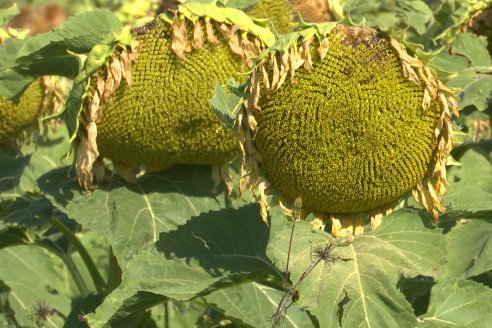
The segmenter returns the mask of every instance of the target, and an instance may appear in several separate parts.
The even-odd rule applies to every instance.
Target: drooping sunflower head
[[[229,8],[219,8],[209,4],[195,4],[191,2],[181,5],[176,13],[164,13],[143,25],[131,29],[133,41],[132,49],[117,50],[97,78],[93,79],[92,97],[87,100],[86,121],[87,138],[81,142],[81,157],[79,163],[79,178],[86,187],[92,179],[91,170],[97,156],[109,158],[120,166],[120,172],[129,166],[137,169],[143,163],[147,170],[155,170],[175,164],[205,164],[222,165],[239,151],[236,138],[230,130],[223,129],[220,120],[210,111],[210,103],[216,83],[223,85],[232,75],[240,79],[239,73],[248,70],[252,63],[251,58],[259,54],[264,46],[264,40],[257,34],[264,34],[273,41],[273,35],[263,27],[257,26],[241,11]],[[240,17],[241,21],[234,23],[234,17]]]
[[[269,19],[279,33],[286,33],[292,30],[295,25],[293,22],[293,9],[290,1],[286,0],[259,0],[254,7],[249,10],[248,13],[251,17],[262,19]]]
[[[241,61],[221,39],[221,46],[206,41],[200,49],[180,59],[172,48],[173,28],[171,23],[161,18],[157,18],[142,29],[134,29],[135,39],[139,44],[139,54],[132,68],[131,86],[125,83],[116,90],[110,102],[103,106],[101,120],[97,123],[98,129],[97,143],[101,155],[123,163],[168,164],[179,163],[188,163],[201,164],[217,162],[223,162],[232,156],[236,150],[234,139],[229,131],[220,128],[218,120],[209,109],[209,100],[212,96],[215,81],[226,81],[228,77],[241,70]],[[185,26],[186,21],[175,22],[175,26]],[[188,27],[186,36],[191,37],[190,32],[193,30]]]
[[[456,106],[454,96],[418,59],[408,54],[397,40],[371,29],[331,24],[311,26],[299,33],[290,34],[282,44],[269,51],[250,79],[249,100],[244,115],[251,117],[243,122],[242,136],[249,135],[253,142],[242,149],[254,149],[245,154],[245,172],[255,171],[255,160],[259,162],[269,183],[288,201],[301,197],[304,208],[313,212],[329,214],[334,219],[333,232],[339,236],[343,225],[352,226],[354,217],[361,226],[360,214],[365,213],[371,216],[374,226],[386,210],[403,196],[412,191],[418,201],[437,219],[438,211],[444,212],[441,199],[445,191],[445,162],[453,144],[451,117],[448,105]],[[348,218],[348,223],[341,222],[336,218]]]
[[[26,89],[18,103],[15,103],[10,100],[0,96],[0,144],[1,144],[18,135],[20,131],[33,124],[41,112],[45,104],[43,103],[46,101],[45,94],[49,80],[46,78],[35,80],[27,89]],[[5,30],[0,28],[0,44],[12,37],[17,38],[15,37],[23,38],[28,31],[19,31],[12,29]]]
[[[259,0],[254,7],[249,10],[248,14],[253,17],[261,19],[269,18],[278,33],[286,33],[292,31],[296,26],[295,22],[298,20],[299,16],[305,21],[310,22],[323,22],[337,20],[343,18],[343,12],[342,5],[340,0]]]
[[[16,136],[22,129],[32,124],[39,114],[42,108],[43,90],[41,83],[38,80],[30,85],[21,98],[18,104],[15,104],[11,101],[0,96],[0,144],[11,138]]]

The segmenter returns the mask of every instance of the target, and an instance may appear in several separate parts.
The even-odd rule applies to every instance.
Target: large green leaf
[[[25,76],[14,69],[17,65],[16,63],[17,55],[23,44],[21,39],[9,38],[4,41],[0,46],[0,96],[18,101],[21,95],[29,85],[36,78],[32,76]]]
[[[406,40],[423,45],[427,48],[431,47],[435,49],[436,45],[433,39],[439,31],[439,22],[436,22],[436,15],[440,14],[440,8],[436,8],[436,4],[430,4],[429,1],[413,0],[401,0],[397,1],[393,0],[366,1],[362,0],[341,0],[346,18],[344,22],[352,24],[356,24],[368,26],[377,26],[386,31],[399,35]],[[450,19],[448,14],[446,24],[451,24],[455,22]]]
[[[98,9],[93,10],[73,17],[60,27],[55,29],[51,32],[40,34],[26,40],[19,54],[20,58],[28,56],[35,56],[37,52],[48,47],[54,47],[61,45],[69,51],[81,54],[89,52],[95,45],[99,44],[111,34],[116,36],[120,31],[122,26],[116,16],[108,10]]]
[[[77,74],[80,68],[80,59],[69,52],[69,49],[63,44],[53,41],[53,43],[45,46],[44,48],[36,49],[34,53],[26,53],[25,46],[20,49],[16,61],[16,66],[11,67],[12,70],[26,76],[32,76],[37,77],[45,75],[55,75],[67,77],[73,79]],[[27,39],[28,43],[31,39]]]
[[[215,212],[201,214],[176,230],[161,234],[158,242],[152,247],[134,257],[123,276],[123,283],[109,295],[95,314],[87,316],[92,327],[102,327],[123,305],[125,301],[143,291],[165,296],[178,300],[189,300],[220,287],[224,284],[228,285],[238,280],[248,280],[271,269],[272,265],[265,253],[269,238],[270,230],[260,219],[258,206],[249,205],[236,209],[230,208]]]
[[[396,13],[396,9],[394,5],[391,1],[377,1],[349,0],[344,0],[344,11],[349,18],[354,22],[358,24],[365,22],[370,26],[377,25],[387,27],[396,27],[401,19],[400,12]],[[391,13],[391,9],[393,9],[393,13]]]
[[[24,155],[10,154],[0,149],[0,160],[2,167],[0,175],[0,230],[13,226],[28,227],[31,232],[41,235],[49,228],[48,220],[53,216],[52,207],[49,201],[37,194],[39,190],[36,179],[42,174],[61,165],[61,159],[68,150],[69,145],[66,137],[67,133],[60,127],[54,135],[50,130],[48,138],[33,136],[28,144],[23,145],[21,149]]]
[[[42,136],[32,138],[31,142],[22,149],[22,153],[30,155],[29,161],[22,174],[19,181],[19,186],[22,191],[26,193],[38,193],[40,190],[37,184],[37,179],[50,171],[72,163],[74,157],[68,154],[72,146],[69,141],[67,129],[64,125],[59,125],[56,130],[46,127],[48,129],[46,137]]]
[[[449,169],[448,176],[449,185],[447,193],[444,199],[444,204],[452,216],[467,214],[484,214],[492,212],[492,163],[486,154],[472,148],[466,151],[459,160],[463,166],[454,166]]]
[[[432,36],[433,41],[441,41],[446,42],[455,37],[457,33],[459,33],[464,21],[469,19],[469,15],[472,10],[473,2],[454,0],[440,0],[432,3],[430,7],[437,8],[437,12],[435,9],[435,21],[436,23],[433,29],[434,34]]]
[[[414,277],[418,275],[437,276],[444,266],[445,242],[440,230],[432,227],[428,217],[421,217],[417,211],[402,209],[387,217],[375,232],[359,236],[348,246],[339,246],[332,252],[341,258],[333,264],[320,263],[299,287],[299,303],[317,317],[321,326],[328,327],[340,325],[350,327],[414,327],[416,320],[413,311],[403,295],[396,287],[401,276]],[[324,245],[332,239],[327,233],[321,232],[312,233],[309,223],[297,222],[292,247],[290,265],[291,281],[295,283],[313,260],[312,250],[319,245]],[[273,215],[272,224],[279,225],[268,247],[268,253],[280,269],[286,264],[290,226],[282,215]]]
[[[248,282],[250,283],[239,284],[213,292],[206,298],[207,302],[211,303],[224,312],[224,314],[252,327],[272,327],[273,316],[282,297],[283,293],[277,289],[260,284],[256,282]],[[286,312],[282,317],[281,327],[309,327],[314,325],[307,313],[294,304]]]
[[[483,111],[488,108],[488,99],[492,92],[492,77],[489,75],[492,73],[492,69],[489,71],[485,71],[481,72],[474,69],[473,67],[462,71],[459,75],[445,82],[450,87],[455,88],[459,90],[458,94],[459,108],[462,109],[468,106],[475,106],[478,110]]]
[[[186,302],[169,301],[159,305],[151,309],[152,316],[156,322],[161,322],[165,320],[166,314],[172,328],[186,328],[200,326],[196,323],[210,319],[210,315],[206,317],[205,313],[210,313],[208,306],[203,302],[196,301]]]
[[[441,50],[434,55],[430,61],[430,66],[439,71],[450,74],[454,73],[458,73],[463,70],[468,68],[470,65],[470,60],[463,56],[459,55],[450,55],[446,48]]]
[[[433,21],[433,13],[429,7],[425,2],[421,1],[397,1],[398,4],[402,11],[403,16],[405,17],[405,21],[411,24],[410,26],[415,29],[418,34],[422,35],[428,30],[429,26]]]
[[[474,34],[470,33],[463,33],[458,35],[452,44],[452,51],[457,54],[465,56],[470,60],[472,66],[476,67],[487,68],[492,68],[492,60],[487,50],[487,42],[485,37],[480,37]]]
[[[31,327],[34,326],[33,317],[36,308],[39,304],[46,303],[50,309],[55,309],[66,316],[70,310],[70,301],[67,280],[69,279],[61,261],[53,255],[41,248],[28,246],[16,246],[0,250],[0,278],[10,290],[5,296],[8,300],[10,307],[15,313],[15,317],[19,325]],[[55,314],[48,317],[58,327],[63,326],[63,319],[59,316]]]
[[[157,294],[146,292],[138,292],[133,296],[125,299],[120,308],[113,315],[108,322],[109,326],[119,327],[123,325],[126,326],[132,326],[132,323],[128,324],[128,321],[132,322],[131,321],[135,316],[139,316],[141,314],[146,310],[151,308],[166,301],[166,297]],[[98,324],[94,325],[90,322],[90,327],[95,327],[99,326]],[[134,322],[133,326],[137,326]]]
[[[86,229],[97,231],[105,235],[112,247],[120,265],[124,270],[133,257],[149,244],[155,243],[159,238],[160,233],[174,230],[179,226],[185,224],[190,218],[212,210],[217,210],[225,206],[227,199],[225,192],[216,195],[212,194],[213,184],[210,167],[206,166],[176,166],[158,174],[149,174],[142,176],[137,184],[128,184],[122,179],[116,176],[110,181],[103,184],[91,193],[82,191],[75,179],[75,173],[67,169],[61,169],[55,170],[44,176],[39,181],[40,188],[58,209],[74,219]]]
[[[481,274],[488,271],[492,270],[492,245],[491,241],[492,235],[492,223],[486,221],[471,219],[458,222],[446,236],[449,244],[448,248],[449,252],[447,259],[446,273],[442,279],[467,279]]]
[[[74,79],[80,73],[80,58],[75,54],[88,54],[93,47],[109,40],[115,40],[122,27],[118,19],[108,10],[97,9],[72,18],[60,27],[50,32],[38,35],[21,40],[7,40],[0,48],[0,57],[4,57],[0,61],[0,95],[13,100],[17,101],[27,86],[34,78],[44,75],[57,75],[64,76]]]
[[[0,249],[15,246],[26,244],[30,244],[35,242],[31,236],[29,231],[23,227],[11,226],[6,227],[0,230]]]
[[[30,157],[29,155],[24,156],[22,155],[17,156],[10,154],[4,150],[0,148],[0,161],[1,165],[0,176],[0,201],[8,199],[12,199],[18,197],[21,192],[18,188],[19,181],[24,170],[29,161]]]
[[[34,232],[41,232],[44,225],[45,227],[48,219],[52,216],[52,207],[48,200],[42,198],[38,199],[33,199],[26,197],[12,199],[0,201],[0,231],[3,229],[14,226],[19,227],[29,227]]]
[[[19,57],[26,40],[20,40],[12,38],[6,40],[0,47],[0,96],[7,98],[17,103],[22,94],[32,81],[42,75],[60,75],[74,78],[78,72],[79,68],[79,60],[76,56],[68,54],[66,49],[59,45],[39,50],[38,53],[34,54],[29,57],[25,57],[20,60]]]
[[[485,328],[489,327],[492,320],[492,289],[472,281],[451,280],[439,283],[433,287],[429,307],[428,313],[421,317],[418,327],[435,328],[453,327],[468,328]]]
[[[71,146],[68,140],[68,135],[65,126],[61,125],[56,130],[46,127],[48,130],[46,136],[34,135],[20,147],[20,152],[9,152],[0,148],[0,161],[1,165],[0,176],[0,200],[15,199],[22,196],[25,197],[26,193],[32,194],[40,192],[37,186],[37,178],[53,169],[66,165],[72,161],[72,156],[67,156],[70,150]]]
[[[87,325],[81,318],[82,313],[88,313],[92,312],[101,304],[103,299],[103,295],[97,294],[92,294],[84,298],[75,300],[71,305],[71,311],[68,315],[63,327],[66,328],[87,328]]]
[[[490,75],[492,72],[492,59],[487,49],[487,43],[485,39],[470,33],[462,33],[457,36],[450,45],[452,53],[447,55],[445,50],[441,51],[433,60],[431,63],[435,68],[441,69],[445,72],[451,71],[455,73],[445,78],[446,84],[451,87],[456,89],[459,102],[460,109],[470,106],[475,106],[478,110],[483,111],[488,107],[488,99],[492,94],[492,78]],[[464,60],[469,61],[469,64],[459,70],[458,67],[464,64]]]
[[[46,219],[51,213],[51,204],[45,200],[40,198],[32,198],[25,194],[19,187],[19,182],[23,172],[30,159],[30,155],[24,156],[18,156],[12,155],[0,149],[0,161],[1,165],[0,176],[0,239],[0,247],[5,247],[11,245],[23,244],[22,240],[26,232],[24,228],[29,227],[32,231],[40,232],[46,224]],[[18,229],[7,231],[10,227],[18,227]]]
[[[218,0],[218,4],[231,8],[237,8],[246,11],[253,7],[257,4],[258,0]]]

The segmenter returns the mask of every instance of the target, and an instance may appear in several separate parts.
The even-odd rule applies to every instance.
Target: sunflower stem
[[[80,255],[83,261],[86,266],[93,281],[94,285],[96,289],[99,294],[104,294],[106,289],[106,285],[95,264],[93,260],[86,249],[80,241],[70,229],[64,224],[55,218],[51,218],[50,223],[56,228],[69,240]]]
[[[60,250],[50,245],[42,243],[36,243],[35,245],[44,249],[52,253],[60,259],[65,265],[76,285],[80,293],[83,298],[87,297],[90,293],[90,292],[85,282],[72,259],[69,255]]]

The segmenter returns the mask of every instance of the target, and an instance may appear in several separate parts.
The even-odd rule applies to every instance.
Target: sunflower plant
[[[492,9],[490,1],[332,0],[328,1],[182,0],[129,3],[124,1],[84,2],[85,10],[50,32],[26,37],[11,37],[14,30],[0,29],[0,114],[22,119],[20,107],[41,79],[64,79],[66,92],[56,87],[44,93],[42,120],[56,124],[42,135],[23,132],[2,118],[1,128],[19,147],[0,146],[0,327],[489,327],[492,310],[492,247],[492,163],[491,159],[492,61],[486,23]],[[0,9],[0,23],[4,25],[19,12],[16,6]]]

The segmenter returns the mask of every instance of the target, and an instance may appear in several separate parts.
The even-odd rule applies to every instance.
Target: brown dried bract
[[[48,76],[41,77],[41,82],[43,86],[44,93],[42,103],[42,111],[46,111],[45,113],[50,116],[54,116],[62,111],[65,105],[65,100],[67,96],[68,92],[68,87],[63,83],[67,81],[61,78],[57,78]],[[59,120],[55,119],[50,119],[49,124],[54,132],[60,124],[61,124]],[[46,137],[49,129],[44,129],[43,135]]]
[[[203,46],[203,33],[202,26],[200,20],[197,20],[194,25],[193,32],[193,38],[191,46],[192,44],[193,49],[201,49]]]
[[[212,190],[213,194],[217,193],[218,188],[222,182],[222,181],[225,183],[227,192],[227,197],[231,197],[232,196],[233,186],[233,182],[227,163],[223,163],[225,164],[216,165],[212,165],[212,179],[214,184]]]
[[[97,81],[97,87],[98,91],[93,96],[89,104],[88,110],[85,111],[85,126],[86,136],[81,138],[77,152],[76,173],[79,184],[86,190],[90,190],[94,188],[94,183],[93,165],[99,156],[96,142],[97,134],[97,130],[96,121],[100,114],[100,98],[99,94],[104,88],[104,82],[100,77]]]
[[[112,95],[119,87],[123,77],[130,86],[131,82],[131,68],[134,61],[138,57],[137,44],[133,43],[131,49],[123,49],[119,56],[113,56],[110,61],[106,66],[106,79],[97,76],[95,86],[92,91],[92,96],[88,97],[87,101],[88,105],[84,112],[84,121],[85,135],[80,139],[77,153],[76,172],[79,183],[85,190],[91,190],[95,188],[95,184],[101,182],[104,177],[104,171],[102,162],[99,157],[99,153],[96,141],[97,137],[97,123],[101,118],[103,114],[102,108],[104,104],[110,101]]]
[[[439,120],[436,125],[433,140],[435,148],[434,153],[434,159],[429,168],[429,174],[425,177],[423,182],[419,182],[412,192],[416,201],[428,211],[436,222],[438,221],[439,212],[444,213],[446,210],[442,203],[442,198],[446,191],[447,182],[446,177],[446,165],[448,157],[454,145],[452,122],[453,114],[456,118],[458,115],[457,99],[452,91],[436,78],[430,69],[424,66],[423,62],[419,59],[411,56],[404,50],[402,45],[396,40],[392,38],[389,40],[398,53],[403,65],[404,74],[411,80],[424,87],[424,95],[422,103],[422,109],[427,110],[432,106],[439,106],[441,113]]]
[[[268,204],[266,194],[266,190],[268,186],[267,182],[263,181],[261,181],[258,185],[259,198],[260,210],[260,214],[264,223],[268,225]]]
[[[220,43],[220,42],[216,37],[214,31],[214,29],[212,23],[209,19],[207,19],[205,20],[206,28],[206,34],[208,42],[213,43],[211,44],[219,45]]]
[[[186,60],[186,56],[184,55],[187,45],[187,40],[186,21],[185,19],[179,20],[181,19],[175,19],[172,24],[172,40],[171,47],[178,58],[182,60]]]
[[[330,10],[329,5],[327,0],[291,0],[290,2],[294,16],[295,16],[299,13],[303,20],[314,23],[319,22],[319,23],[329,21],[334,18]],[[293,17],[295,19],[298,17]]]
[[[231,51],[240,56],[242,60],[248,67],[252,67],[254,63],[252,59],[257,56],[263,51],[264,47],[261,41],[257,38],[252,36],[250,41],[250,35],[245,32],[241,32],[241,26],[215,22],[210,20],[209,18],[205,18],[205,33],[208,42],[217,46],[221,44],[215,35],[215,30],[219,31],[227,42]],[[186,18],[181,19],[175,18],[172,24],[173,35],[171,47],[178,58],[182,60],[186,60],[185,52],[189,52],[195,49],[201,49],[203,46],[203,28],[201,18],[193,22],[193,38],[190,44],[188,44],[187,36],[188,34],[187,29]]]

